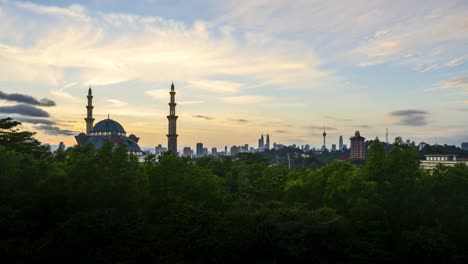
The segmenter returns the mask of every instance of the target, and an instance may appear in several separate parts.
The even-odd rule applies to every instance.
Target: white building
[[[421,160],[421,168],[425,169],[430,170],[434,169],[438,164],[443,164],[441,165],[452,167],[459,163],[464,163],[468,166],[468,159],[464,158],[457,159],[457,155],[447,154],[433,154],[429,155],[425,155],[425,160]]]

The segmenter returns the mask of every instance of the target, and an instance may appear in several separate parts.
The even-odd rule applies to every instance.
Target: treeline
[[[435,262],[466,263],[468,258],[468,169],[464,164],[452,168],[440,167],[432,173],[419,170],[419,153],[402,141],[395,142],[388,154],[378,140],[372,144],[365,165],[361,168],[348,162],[336,161],[319,169],[301,169],[289,170],[282,166],[271,166],[263,156],[250,154],[239,155],[238,160],[202,158],[195,162],[168,154],[157,159],[151,155],[142,164],[133,156],[128,156],[125,146],[107,143],[99,151],[89,145],[74,147],[53,153],[34,139],[32,133],[16,130],[18,123],[4,118],[0,123],[0,256],[9,263],[37,263],[59,261],[65,263],[276,263],[306,262],[311,263],[366,263],[370,262],[389,263],[415,261],[424,263]]]

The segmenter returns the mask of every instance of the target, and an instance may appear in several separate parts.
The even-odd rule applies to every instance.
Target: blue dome
[[[99,122],[92,128],[91,132],[101,132],[122,133],[126,133],[123,127],[117,122],[111,119],[106,119]]]

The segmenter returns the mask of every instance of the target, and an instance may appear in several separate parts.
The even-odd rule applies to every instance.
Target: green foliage
[[[407,261],[465,263],[468,259],[468,168],[464,164],[449,168],[440,166],[431,173],[419,170],[419,156],[412,145],[397,139],[388,152],[378,140],[372,142],[364,165],[341,161],[332,161],[317,169],[296,168],[291,170],[281,165],[270,166],[266,157],[258,154],[242,154],[234,159],[201,158],[194,161],[167,153],[159,157],[150,154],[141,164],[135,156],[129,155],[125,146],[107,142],[98,150],[91,145],[77,146],[53,153],[33,138],[33,133],[16,130],[19,123],[3,118],[0,124],[0,255],[9,263],[65,262],[70,263],[138,263],[233,262],[273,263],[296,262],[335,263],[403,262]]]

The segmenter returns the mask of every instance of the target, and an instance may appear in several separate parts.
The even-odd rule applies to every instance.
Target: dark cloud
[[[53,125],[55,124],[55,122],[51,120],[45,119],[28,118],[26,117],[15,117],[14,119],[21,122],[26,123],[36,124]]]
[[[193,118],[197,118],[207,120],[213,120],[214,118],[209,116],[199,115],[192,115]]]
[[[67,130],[63,130],[58,127],[50,125],[41,125],[37,126],[34,126],[34,129],[35,128],[42,131],[47,134],[52,135],[65,135],[69,136],[77,134],[76,133],[75,131]]]
[[[275,133],[284,134],[289,132],[286,130],[275,130]]]
[[[37,108],[33,106],[22,104],[17,104],[19,105],[7,106],[1,106],[0,109],[0,113],[15,114],[24,115],[22,116],[41,117],[47,117],[51,116],[45,111],[41,109]]]
[[[251,122],[249,120],[243,119],[228,119],[235,122],[244,123]]]
[[[390,115],[395,116],[404,116],[421,115],[425,115],[429,113],[427,111],[411,109],[407,109],[409,110],[398,110],[390,112]]]
[[[308,126],[304,126],[305,129],[319,130],[323,130],[324,128],[324,126],[319,126],[312,125]],[[330,131],[336,130],[336,128],[332,127],[325,126],[325,130]]]
[[[29,95],[13,93],[14,94],[7,94],[1,91],[0,92],[0,99],[3,99],[9,101],[13,101],[32,105],[43,106],[56,106],[55,102],[49,99],[45,98],[38,100],[35,98]]]
[[[353,121],[352,119],[344,118],[339,118],[331,116],[323,116],[327,119],[333,120],[336,121],[349,122]]]
[[[409,109],[407,110],[401,110],[393,111],[389,113],[392,116],[400,118],[399,122],[397,124],[401,125],[410,126],[424,126],[428,124],[427,117],[428,119],[429,112],[422,110]]]

